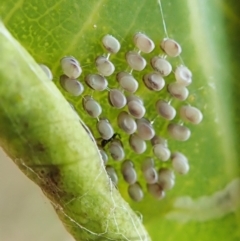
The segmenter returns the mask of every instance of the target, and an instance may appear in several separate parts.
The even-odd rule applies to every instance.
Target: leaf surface
[[[193,74],[193,84],[189,87],[190,95],[186,102],[201,109],[204,115],[204,121],[198,126],[189,125],[192,135],[189,141],[181,143],[169,139],[170,150],[181,151],[188,157],[191,169],[188,175],[184,176],[177,175],[175,188],[168,192],[165,199],[161,201],[156,201],[148,195],[139,203],[132,202],[127,194],[126,187],[122,179],[119,189],[125,199],[129,202],[133,209],[139,211],[143,216],[143,221],[153,240],[214,240],[238,240],[240,236],[239,225],[240,219],[239,212],[230,211],[221,216],[224,212],[220,204],[216,215],[208,219],[206,214],[212,211],[211,195],[225,188],[230,183],[239,176],[239,140],[240,108],[238,102],[240,91],[240,84],[238,79],[239,59],[239,14],[240,4],[233,1],[187,1],[168,0],[162,1],[164,19],[166,24],[169,37],[176,39],[181,45],[183,49],[182,58],[184,62],[191,70]],[[51,1],[37,1],[31,0],[11,1],[3,0],[0,9],[0,14],[5,25],[20,42],[32,55],[36,61],[48,65],[53,72],[54,81],[69,101],[73,103],[82,119],[89,125],[95,128],[95,124],[83,111],[80,98],[73,97],[60,88],[58,79],[61,72],[59,61],[64,55],[72,55],[78,59],[83,67],[83,75],[80,79],[86,74],[96,72],[94,61],[97,55],[101,55],[105,52],[101,45],[101,38],[106,34],[111,34],[119,39],[122,47],[119,53],[111,57],[117,71],[128,69],[124,56],[127,51],[134,48],[132,37],[138,31],[143,32],[150,36],[156,44],[155,54],[160,52],[159,43],[166,35],[163,26],[160,9],[156,1],[110,1],[105,0],[97,1],[77,1],[73,0]],[[154,119],[155,113],[153,99],[157,96],[146,90],[141,80],[142,73],[134,72],[141,84],[138,93],[144,100],[149,118]],[[194,207],[189,209],[183,207],[178,209],[180,218],[167,219],[169,213],[176,211],[174,204],[179,198],[187,195],[194,200]],[[112,109],[107,102],[107,92],[100,95],[93,93],[96,99],[101,101],[105,115],[113,120],[118,112]],[[140,163],[144,156],[138,156],[128,148],[127,157],[134,159],[136,167],[140,168]],[[158,120],[155,125],[160,135],[166,136],[166,123]],[[109,87],[117,87],[115,77],[110,77],[109,82]],[[205,206],[196,201],[201,197],[205,197]],[[182,62],[178,59],[171,59],[174,66]],[[181,103],[174,101],[175,108],[179,108]],[[119,170],[121,165],[115,162],[113,165]],[[127,137],[123,135],[122,142],[127,143]],[[173,81],[173,75],[167,79],[168,83]],[[163,90],[163,98],[167,98],[167,93]],[[182,222],[186,217],[190,217],[188,222]],[[145,55],[148,61],[152,55]],[[151,155],[150,147],[146,155]]]

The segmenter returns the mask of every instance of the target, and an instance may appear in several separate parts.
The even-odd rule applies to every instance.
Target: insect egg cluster
[[[148,192],[155,199],[160,200],[166,195],[166,191],[173,188],[175,181],[175,174],[187,174],[190,168],[187,157],[179,151],[172,151],[168,143],[168,138],[178,141],[187,141],[191,135],[190,126],[199,124],[204,117],[198,108],[189,105],[187,101],[189,94],[188,86],[192,83],[192,72],[183,64],[172,66],[171,61],[182,53],[182,48],[174,39],[166,38],[160,41],[157,48],[153,40],[144,33],[135,33],[132,43],[134,47],[123,52],[124,59],[117,59],[118,53],[121,49],[121,43],[112,35],[105,35],[102,40],[103,53],[92,60],[92,72],[85,71],[74,57],[70,56],[63,57],[60,62],[63,73],[59,79],[63,92],[67,92],[70,99],[76,98],[76,103],[82,102],[81,106],[74,104],[79,115],[90,128],[98,146],[107,173],[116,187],[121,180],[126,183],[129,197],[139,203]],[[52,75],[41,66],[47,75]],[[115,55],[113,61],[111,61],[111,55]],[[109,105],[106,105],[106,98]]]

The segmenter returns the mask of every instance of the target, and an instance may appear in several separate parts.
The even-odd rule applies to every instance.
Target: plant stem
[[[79,118],[52,82],[51,83],[31,57],[9,33],[0,22],[0,51],[1,55],[0,72],[0,144],[6,152],[25,174],[39,186],[50,200],[56,211],[66,227],[76,240],[150,240],[141,222],[137,216],[122,198],[107,176],[96,146],[80,123]]]

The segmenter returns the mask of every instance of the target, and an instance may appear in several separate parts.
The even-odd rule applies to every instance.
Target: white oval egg
[[[81,75],[82,71],[81,67],[80,67],[79,63],[75,58],[70,56],[65,56],[67,57],[63,57],[60,61],[61,66],[64,74],[70,78],[72,79],[76,79],[77,78]]]
[[[106,165],[106,171],[108,175],[112,182],[113,182],[114,186],[117,186],[118,182],[118,177],[116,172],[114,168],[113,167],[108,165],[107,167]]]
[[[108,81],[101,75],[97,74],[89,74],[85,77],[85,81],[86,83],[91,89],[99,91],[102,91],[106,89],[108,85]]]
[[[114,54],[118,52],[119,51],[121,46],[118,40],[113,36],[108,34],[109,35],[105,35],[102,40],[102,43],[105,49],[110,53],[114,53]]]
[[[151,140],[151,143],[153,146],[157,144],[161,144],[166,147],[167,147],[167,140],[159,136],[155,135]]]
[[[106,152],[102,149],[99,149],[99,152],[100,154],[104,165],[106,165],[108,161],[108,156]]]
[[[60,78],[60,83],[61,85],[66,91],[74,96],[78,96],[82,94],[84,90],[84,86],[78,81],[74,79],[72,79],[65,75],[61,75]]]
[[[112,126],[108,120],[106,119],[102,119],[97,122],[97,129],[101,136],[104,140],[108,140],[114,135],[114,131]]]
[[[118,109],[120,109],[124,107],[126,105],[127,101],[127,100],[125,96],[120,90],[116,89],[112,89],[109,91],[108,100],[109,98],[109,103],[114,107]]]
[[[167,76],[171,73],[172,69],[172,65],[164,58],[157,56],[156,56],[151,59],[151,64],[154,70],[158,71],[162,76]]]
[[[146,182],[146,183],[151,184],[156,183],[158,180],[158,174],[155,168],[153,167],[147,167],[149,168],[145,168],[143,171],[143,175]]]
[[[137,91],[139,85],[138,84],[137,80],[130,74],[126,72],[119,72],[117,75],[117,79],[120,85],[124,90],[129,92],[132,93],[136,92],[136,89]]]
[[[123,111],[124,112],[120,112],[117,119],[118,125],[125,133],[129,134],[133,134],[137,129],[137,125],[135,121],[127,112]]]
[[[118,140],[113,140],[109,145],[108,149],[111,155],[114,160],[119,161],[123,160],[125,156],[125,154],[124,150],[122,146]]]
[[[168,132],[173,139],[180,141],[185,141],[189,139],[191,135],[191,131],[185,126],[177,124],[171,123],[170,125],[169,123],[167,130],[168,128]]]
[[[163,145],[161,144],[155,144],[153,147],[153,152],[156,157],[160,160],[164,162],[168,160],[170,157],[171,153],[169,149]]]
[[[155,45],[153,41],[146,35],[142,33],[136,33],[133,38],[134,43],[139,50],[145,53],[149,53],[152,52],[152,51],[155,47]]]
[[[140,138],[137,134],[132,134],[129,139],[129,143],[132,149],[135,153],[140,154],[145,152],[147,147],[146,144],[146,142]]]
[[[138,102],[139,104],[143,105],[144,103],[142,99],[138,96],[134,95],[131,95],[127,96],[127,102],[129,102],[133,100]]]
[[[158,114],[162,117],[168,120],[170,120],[174,119],[176,115],[176,111],[175,108],[165,101],[163,100],[158,100],[156,103],[156,109]]]
[[[192,123],[193,124],[198,124],[202,121],[203,117],[203,115],[201,111],[195,107],[189,106],[182,106],[180,109],[180,114],[181,118],[185,121],[188,121]]]
[[[182,101],[186,100],[189,94],[189,93],[188,89],[184,86],[179,84],[176,82],[172,83],[168,85],[168,90],[169,92],[173,97]]]
[[[147,187],[148,193],[152,195],[155,199],[160,200],[164,198],[165,196],[165,192],[163,188],[157,183],[153,183],[155,184],[147,184]]]
[[[159,91],[163,89],[165,85],[165,81],[161,75],[157,73],[148,73],[150,74],[145,74],[143,77],[143,81],[146,87],[150,90],[155,91]]]
[[[142,200],[144,196],[143,191],[139,183],[138,182],[130,185],[129,185],[128,189],[128,193],[131,199],[137,202],[141,201]]]
[[[136,120],[137,126],[137,132],[139,137],[144,140],[150,140],[154,137],[155,133],[155,131],[152,125],[149,120],[145,119],[146,118],[143,118]]]
[[[107,58],[103,56],[100,56],[96,58],[95,62],[97,69],[100,74],[104,76],[108,76],[112,75],[115,70],[115,67],[112,62],[107,59]]]
[[[175,183],[175,176],[172,170],[171,170],[167,168],[161,168],[158,173],[158,183],[163,189],[164,190],[168,190],[172,189]]]
[[[147,63],[145,59],[138,53],[136,52],[131,51],[126,53],[126,59],[129,66],[134,70],[141,71],[145,68]]]
[[[135,100],[132,100],[127,103],[129,113],[134,117],[138,119],[142,118],[145,115],[146,111],[145,107],[139,102]]]
[[[188,160],[186,157],[186,156],[179,152],[174,152],[171,157],[172,165],[173,169],[179,174],[186,175],[184,174],[188,173],[189,169],[190,169],[189,165]]]
[[[102,109],[99,103],[91,97],[89,96],[84,96],[83,101],[83,107],[84,109],[91,117],[96,118],[102,113]]]
[[[51,71],[48,66],[47,66],[43,64],[39,64],[39,65],[44,72],[48,78],[50,80],[54,79],[53,78],[52,72]]]
[[[125,181],[129,184],[134,184],[137,180],[137,174],[134,167],[133,163],[129,160],[125,160],[122,164],[121,169],[122,174]]]
[[[186,86],[190,85],[192,82],[192,72],[185,66],[181,65],[176,68],[175,73],[176,82],[181,85]]]
[[[160,44],[161,49],[169,56],[172,57],[176,57],[180,55],[182,51],[182,49],[180,45],[174,40],[169,38],[164,38]]]

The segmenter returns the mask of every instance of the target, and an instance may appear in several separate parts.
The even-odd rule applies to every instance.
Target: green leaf
[[[153,240],[192,240],[239,240],[240,236],[239,226],[240,220],[240,212],[236,210],[239,202],[233,203],[231,197],[222,202],[215,202],[213,194],[225,188],[229,184],[239,176],[238,144],[240,139],[239,128],[240,124],[238,98],[240,91],[240,84],[238,80],[239,50],[239,16],[240,4],[233,1],[187,1],[168,0],[163,2],[163,13],[169,37],[176,39],[181,45],[183,49],[182,58],[184,62],[193,72],[193,84],[189,87],[190,95],[186,102],[201,109],[204,115],[204,121],[198,126],[188,125],[192,133],[190,141],[181,143],[169,139],[169,145],[172,151],[181,151],[188,157],[191,169],[187,176],[177,176],[175,187],[166,193],[166,198],[158,202],[147,194],[143,201],[137,204],[131,201],[127,194],[127,187],[122,178],[119,187],[123,197],[129,202],[133,209],[142,213],[143,221]],[[101,38],[106,34],[111,34],[121,41],[121,52],[109,58],[115,63],[117,71],[127,69],[124,54],[134,48],[132,37],[138,31],[145,32],[157,44],[166,36],[162,22],[160,8],[156,1],[87,1],[63,0],[59,2],[55,1],[44,1],[24,0],[19,2],[3,0],[0,9],[0,14],[4,23],[11,32],[32,55],[36,61],[48,65],[54,74],[54,81],[68,100],[73,103],[82,119],[95,130],[95,123],[85,114],[81,104],[81,98],[74,97],[62,90],[58,80],[61,73],[59,61],[64,55],[72,55],[80,61],[83,67],[83,75],[81,81],[87,73],[95,73],[94,59],[99,55],[103,54],[104,50],[101,46]],[[148,90],[141,84],[138,94],[144,99],[147,110],[147,118],[155,119],[154,100],[157,96]],[[94,93],[94,98],[101,101],[104,111],[104,115],[113,120],[118,112],[109,106],[107,102],[107,92],[99,94]],[[187,196],[193,199],[193,206],[186,202],[186,207],[174,209],[174,203],[183,196]],[[167,136],[166,129],[167,123],[158,119],[154,124],[160,135]],[[138,169],[144,156],[138,156],[127,147],[127,157],[133,159]],[[116,80],[112,76],[109,80],[109,87],[117,87]],[[133,72],[142,84],[141,76],[146,72],[151,70],[149,66],[144,73]],[[181,63],[180,59],[170,59],[174,66]],[[124,147],[128,137],[121,134]],[[181,103],[173,101],[174,107],[179,108]],[[169,220],[169,214],[174,212],[178,214]],[[163,91],[162,98],[168,98],[167,91]],[[166,83],[172,82],[174,78],[171,74]],[[120,171],[120,164],[111,162]],[[143,56],[149,61],[153,54]],[[162,52],[157,46],[154,54]],[[204,197],[203,205],[200,202],[200,197]],[[240,190],[237,185],[235,197]],[[229,208],[224,209],[224,204],[229,204]],[[151,155],[150,147],[146,155]],[[66,135],[71,137],[66,128]],[[188,217],[189,221],[183,223]],[[91,94],[90,90],[85,92]]]

